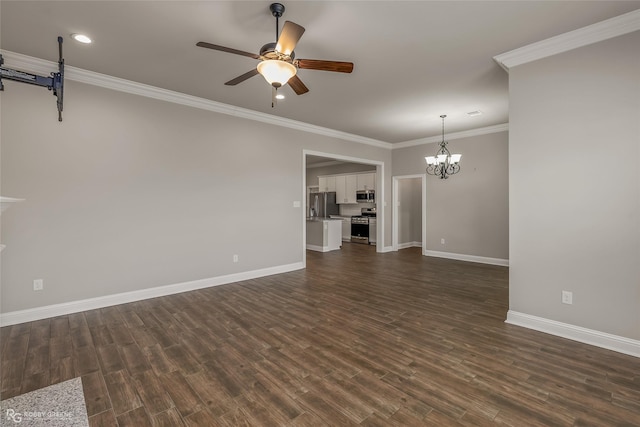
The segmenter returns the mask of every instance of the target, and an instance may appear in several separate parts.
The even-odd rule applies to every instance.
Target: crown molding
[[[310,133],[391,150],[441,141],[441,136],[437,136],[396,143],[391,143],[344,132],[303,122],[255,111],[165,89],[71,66],[65,65],[65,79],[117,91],[191,107],[213,112],[260,122]],[[42,75],[47,75],[53,70],[57,70],[58,63],[4,50],[0,50],[6,63],[17,69]],[[508,124],[501,124],[492,126],[448,134],[446,139],[450,140],[499,132],[508,131]]]
[[[200,109],[265,123],[352,142],[388,149],[392,147],[390,143],[315,125],[243,108],[144,84],[107,75],[71,66],[65,65],[65,79],[113,90],[178,104]],[[20,70],[44,75],[48,75],[52,70],[57,70],[57,63],[9,51],[1,50],[5,63]]]
[[[493,57],[500,66],[508,72],[510,68],[581,47],[640,30],[640,9],[566,33],[537,42],[522,47]]]
[[[493,125],[491,126],[446,134],[446,141],[476,136],[509,131],[509,126],[507,122],[503,124]],[[442,139],[442,135],[417,139],[394,144],[393,145],[392,149],[398,149],[422,145],[432,143],[439,143]]]

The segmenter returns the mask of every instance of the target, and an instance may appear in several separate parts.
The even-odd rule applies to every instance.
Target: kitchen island
[[[342,219],[322,218],[312,217],[314,218],[307,218],[306,225],[306,249],[322,252],[326,252],[340,249],[342,242]]]

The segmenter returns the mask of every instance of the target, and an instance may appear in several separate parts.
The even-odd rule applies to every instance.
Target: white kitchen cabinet
[[[341,204],[353,204],[357,203],[356,197],[357,181],[357,175],[335,175],[336,181],[336,190],[336,203]]]
[[[339,219],[314,219],[306,221],[306,248],[313,251],[326,252],[340,249],[342,244],[341,233],[341,225],[342,221]]]
[[[336,177],[334,176],[319,176],[319,191],[324,192],[332,192],[336,191]]]
[[[319,191],[323,192],[328,191],[336,191],[336,202],[339,204],[353,204],[357,203],[356,191],[370,191],[375,190],[376,184],[376,172],[364,173],[318,176],[319,187]]]
[[[350,241],[351,239],[351,219],[349,218],[344,218],[342,222],[342,240],[345,241]]]
[[[365,173],[356,175],[357,179],[357,191],[375,190],[375,179],[376,173]]]
[[[346,203],[347,198],[346,195],[346,176],[342,175],[338,176],[336,176],[336,203],[340,204],[342,203]]]
[[[357,189],[357,175],[346,175],[346,192],[348,203],[357,203],[357,199],[356,195]]]

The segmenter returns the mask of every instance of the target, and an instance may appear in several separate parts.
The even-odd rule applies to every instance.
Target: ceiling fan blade
[[[236,85],[258,74],[258,73],[257,69],[253,69],[225,83],[225,85],[232,85],[230,86]]]
[[[211,49],[225,52],[245,56],[250,57],[256,59],[261,59],[259,55],[239,50],[222,46],[200,41],[195,45],[197,46]]]
[[[330,61],[323,60],[305,59],[300,59],[296,61],[298,67],[302,69],[307,69],[329,71],[334,72],[351,73],[353,69],[354,64],[350,62]]]
[[[305,31],[305,28],[301,26],[290,21],[286,21],[281,32],[276,45],[275,49],[276,51],[286,55],[291,55],[297,43]]]
[[[296,74],[294,76],[289,79],[288,83],[297,95],[301,95],[308,92],[309,90]]]

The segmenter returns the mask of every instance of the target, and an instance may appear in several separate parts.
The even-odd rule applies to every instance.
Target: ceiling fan
[[[273,88],[273,97],[272,108],[274,104],[277,89],[288,83],[297,95],[301,95],[310,91],[297,75],[297,69],[306,69],[336,72],[351,73],[353,69],[353,63],[347,62],[307,59],[295,59],[294,48],[305,31],[304,27],[286,20],[278,37],[279,25],[279,19],[284,14],[285,8],[281,3],[272,3],[269,10],[276,19],[276,42],[268,43],[261,47],[259,54],[256,54],[201,41],[196,44],[197,46],[249,57],[260,61],[257,67],[225,83],[231,86],[236,85],[258,74],[262,75]]]

